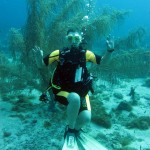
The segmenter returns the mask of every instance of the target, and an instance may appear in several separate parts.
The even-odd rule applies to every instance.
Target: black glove
[[[44,102],[48,102],[49,101],[48,97],[46,93],[43,93],[39,98],[40,101]]]

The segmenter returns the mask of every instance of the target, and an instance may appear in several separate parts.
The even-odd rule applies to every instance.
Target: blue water
[[[116,0],[102,0],[104,1],[99,1],[96,3],[100,6],[99,7],[109,6],[116,9],[121,10],[131,10],[129,17],[127,17],[124,23],[120,28],[120,31],[118,26],[118,32],[115,33],[126,35],[131,29],[141,26],[146,27],[149,33],[150,31],[150,1],[148,0],[130,0],[122,0],[124,1]]]
[[[129,31],[140,26],[142,26],[146,28],[148,33],[147,36],[147,41],[149,41],[150,35],[150,0],[125,0],[122,1],[118,0],[97,0],[96,3],[97,5],[95,6],[100,8],[100,9],[105,6],[108,6],[116,9],[123,10],[129,10],[133,11],[131,13],[126,19],[123,24],[118,25],[114,31],[115,36],[125,36],[127,35]],[[26,21],[26,10],[27,12],[26,5],[26,0],[1,0],[0,3],[0,39],[4,38],[11,27],[19,28],[23,27]]]
[[[25,23],[26,19],[26,0],[0,0],[0,37],[5,36],[8,31],[11,27],[17,28],[21,28]]]

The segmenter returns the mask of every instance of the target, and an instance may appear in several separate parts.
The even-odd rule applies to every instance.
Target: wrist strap
[[[115,49],[106,50],[109,52],[112,53],[114,50]]]

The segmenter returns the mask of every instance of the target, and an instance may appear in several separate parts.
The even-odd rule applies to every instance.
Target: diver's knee
[[[86,110],[80,113],[84,113],[82,115],[82,119],[84,123],[89,123],[91,120],[91,111]]]
[[[73,104],[74,105],[80,105],[80,97],[77,93],[73,92],[69,94],[67,100],[68,98],[68,102]]]

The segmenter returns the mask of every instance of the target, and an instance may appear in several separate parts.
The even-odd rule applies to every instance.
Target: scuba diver
[[[91,51],[84,48],[86,43],[82,37],[82,33],[77,30],[71,29],[67,31],[66,38],[68,42],[68,47],[64,47],[63,49],[53,51],[52,53],[43,58],[43,51],[39,48],[34,48],[34,52],[37,57],[36,60],[38,67],[41,68],[44,64],[47,66],[57,61],[57,66],[55,70],[51,79],[51,85],[54,96],[56,101],[62,104],[67,106],[67,125],[65,133],[65,140],[75,142],[76,140],[76,136],[83,126],[89,123],[91,119],[91,109],[89,97],[88,92],[93,91],[92,86],[92,81],[93,77],[88,71],[86,65],[87,62],[91,62],[95,64],[101,64],[106,62],[110,59],[111,54],[114,50],[114,40],[109,36],[106,41],[107,45],[107,50],[104,56],[99,56],[95,54]],[[42,98],[41,97],[41,101],[46,99]]]

